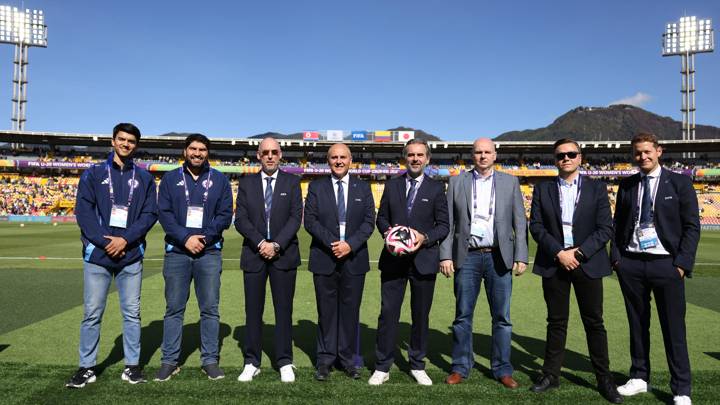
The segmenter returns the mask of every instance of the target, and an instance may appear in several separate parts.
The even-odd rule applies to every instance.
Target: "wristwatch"
[[[586,259],[586,257],[584,253],[578,248],[575,252],[574,255],[576,260],[577,260],[580,262],[584,262]]]
[[[280,249],[280,245],[276,242],[272,242],[275,253],[279,253]]]

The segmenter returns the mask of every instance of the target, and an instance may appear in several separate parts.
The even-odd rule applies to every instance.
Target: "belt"
[[[628,258],[636,260],[656,260],[663,259],[672,258],[672,255],[659,254],[641,253],[625,251],[626,252],[622,252],[622,256],[628,257]]]
[[[469,246],[468,251],[471,252],[491,253],[493,252],[497,249],[493,247],[470,247]]]

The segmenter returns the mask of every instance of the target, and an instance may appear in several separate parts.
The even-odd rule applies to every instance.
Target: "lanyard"
[[[183,180],[184,190],[187,206],[190,206],[190,197],[189,192],[187,186],[187,179],[184,172],[183,167],[180,167],[179,169],[182,176],[183,176]],[[210,185],[211,171],[208,171],[208,176],[205,182],[203,198],[203,208],[207,202],[208,196],[208,192]],[[198,177],[199,181],[201,177]]]
[[[488,215],[486,219],[490,219],[493,214],[494,203],[495,197],[495,184],[494,171],[492,177],[490,199],[488,207]],[[474,169],[472,173],[473,175],[473,216],[477,211],[477,180],[480,179],[480,176]],[[483,218],[482,216],[479,217]]]
[[[654,206],[657,192],[660,181],[660,176],[650,177],[652,176],[648,176],[648,184],[654,177],[655,182],[652,193],[652,198],[651,211],[650,213],[651,217],[654,217]],[[638,224],[640,220],[642,195],[647,191],[643,187],[642,193],[638,192],[637,205],[637,209],[636,211],[634,223]],[[640,182],[642,183],[642,177]]]
[[[108,182],[110,198],[112,204],[115,205],[114,188],[112,182],[110,165],[109,162],[106,166],[108,174]],[[135,185],[135,166],[133,165],[132,177],[127,204],[128,208],[132,202]],[[122,182],[122,169],[120,178]]]
[[[577,190],[576,197],[574,202],[573,215],[577,207],[581,194],[582,176],[578,174],[577,181]],[[563,194],[562,190],[561,177],[557,177],[557,182],[561,212],[564,206],[563,201]],[[563,225],[572,225],[572,223],[566,223],[563,221]],[[562,218],[562,213],[561,216]]]

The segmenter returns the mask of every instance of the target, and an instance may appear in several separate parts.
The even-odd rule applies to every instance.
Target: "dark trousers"
[[[411,268],[387,270],[381,272],[381,312],[379,316],[376,345],[376,370],[388,372],[393,364],[399,320],[407,283],[410,282],[411,294],[411,315],[412,321],[410,342],[408,352],[410,365],[412,370],[422,370],[426,367],[424,360],[427,348],[429,325],[429,314],[432,303],[436,274],[426,275],[419,274],[413,266]]]
[[[684,281],[672,263],[672,257],[651,258],[653,256],[624,253],[619,264],[618,275],[624,298],[629,323],[631,364],[630,377],[650,381],[650,361],[649,357],[650,343],[651,291],[655,297],[668,365],[671,375],[671,389],[674,395],[691,395],[691,373],[687,346],[685,318],[686,306]]]
[[[314,283],[318,316],[317,351],[317,367],[330,367],[337,362],[343,369],[354,369],[359,344],[359,314],[365,278],[365,274],[357,275],[352,274],[339,268],[334,272],[328,275],[314,274],[313,279]]]
[[[585,331],[590,359],[598,379],[610,378],[608,347],[607,335],[603,320],[603,287],[602,278],[592,279],[580,269],[569,271],[558,269],[553,276],[542,280],[543,292],[548,311],[546,343],[543,373],[559,377],[563,361],[565,349],[569,314],[570,290],[572,285],[578,305],[581,318]]]
[[[266,286],[266,280],[270,279],[275,318],[274,342],[275,350],[275,362],[279,368],[292,363],[293,359],[292,346],[292,312],[297,273],[296,269],[286,270],[280,270],[266,264],[260,272],[244,272],[244,285],[246,324],[245,345],[245,364],[252,364],[257,367],[261,365],[262,351],[262,336],[263,322],[262,318],[264,310]]]

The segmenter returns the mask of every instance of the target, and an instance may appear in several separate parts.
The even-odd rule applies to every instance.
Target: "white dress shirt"
[[[488,175],[484,177],[475,170],[472,172],[475,191],[473,194],[473,205],[471,211],[472,215],[471,222],[477,220],[478,215],[483,218],[480,221],[486,222],[485,227],[486,235],[481,239],[472,235],[469,243],[470,247],[492,247],[494,242],[494,220],[497,195],[493,196],[494,176],[494,170]]]
[[[670,254],[663,246],[658,234],[657,244],[655,247],[644,250],[640,249],[638,234],[641,204],[643,193],[648,192],[652,193],[651,196],[653,211],[654,211],[656,196],[659,185],[660,176],[662,168],[659,164],[656,168],[647,175],[649,179],[649,190],[644,190],[642,177],[647,176],[641,172],[641,180],[638,187],[638,199],[632,203],[636,204],[638,210],[637,219],[634,225],[631,239],[628,244],[627,251],[637,253],[644,253],[660,255],[668,255]],[[655,223],[655,219],[653,214],[653,226]]]

